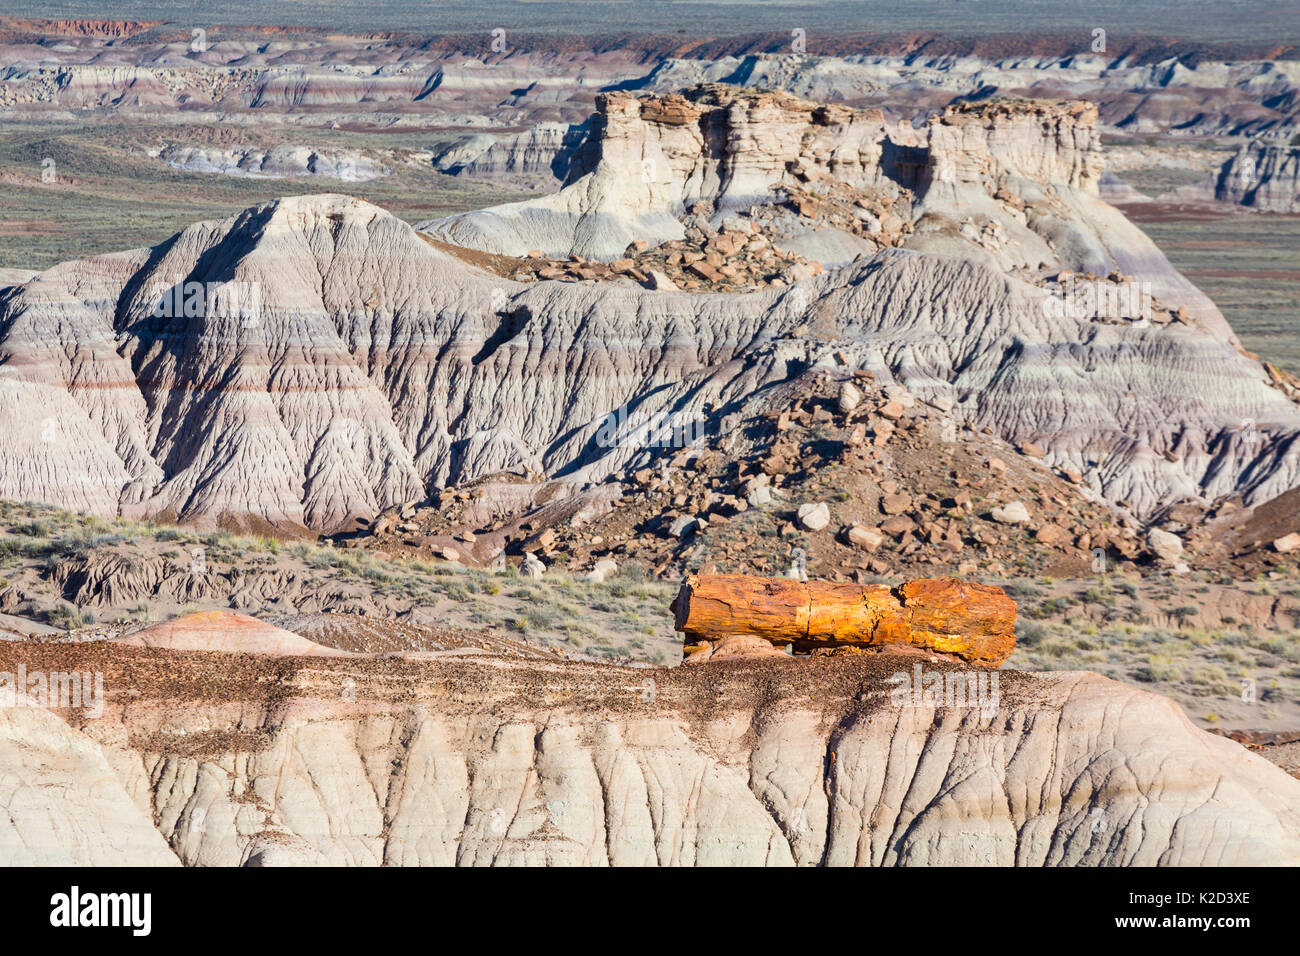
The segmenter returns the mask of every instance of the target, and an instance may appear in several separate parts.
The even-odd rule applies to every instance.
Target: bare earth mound
[[[153,649],[184,651],[215,651],[273,656],[346,656],[348,652],[319,644],[307,638],[243,614],[225,611],[205,611],[186,615],[138,630],[119,640],[119,644]]]

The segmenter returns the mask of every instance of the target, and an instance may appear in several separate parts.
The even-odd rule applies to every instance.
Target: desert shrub
[[[1150,628],[1141,632],[1139,639],[1139,643],[1160,645],[1164,644],[1173,643],[1176,641],[1175,635],[1169,631],[1162,628]]]
[[[1050,635],[1049,629],[1043,624],[1024,618],[1019,618],[1016,623],[1015,630],[1017,642],[1026,647],[1033,647],[1041,642]]]
[[[47,518],[17,523],[11,529],[13,533],[22,536],[34,538],[52,538],[59,530],[59,526],[53,521]]]
[[[1183,672],[1176,664],[1166,657],[1160,656],[1152,656],[1144,663],[1134,670],[1132,675],[1135,680],[1148,683],[1163,683],[1179,681],[1183,678]]]
[[[1002,583],[1003,590],[1010,596],[1018,600],[1040,596],[1044,593],[1042,588],[1035,583],[1028,580],[1018,579]]]
[[[1188,680],[1192,687],[1192,692],[1198,696],[1236,696],[1239,692],[1239,686],[1233,682],[1223,666],[1215,664],[1197,666],[1188,676]]]
[[[646,568],[640,563],[634,560],[625,562],[618,571],[617,576],[632,582],[640,582],[646,580],[647,576]]]
[[[68,602],[60,602],[49,614],[49,622],[54,625],[70,629],[78,628],[84,626],[84,620],[78,609]]]
[[[458,581],[449,581],[441,584],[440,587],[443,593],[453,600],[464,602],[470,599],[470,591],[465,583]]]

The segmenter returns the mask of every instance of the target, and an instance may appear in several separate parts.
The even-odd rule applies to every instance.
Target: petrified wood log
[[[913,580],[896,587],[733,575],[688,575],[673,605],[676,629],[684,632],[686,659],[711,657],[717,644],[735,637],[758,637],[775,646],[792,645],[795,652],[842,648],[918,650],[951,656],[983,666],[1000,667],[1015,647],[1016,603],[999,588],[950,578]]]

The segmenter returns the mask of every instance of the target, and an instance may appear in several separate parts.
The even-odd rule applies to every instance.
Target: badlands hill
[[[473,657],[286,656],[249,652],[246,621],[234,627],[229,649],[214,635],[205,652],[127,646],[126,642],[0,642],[0,671],[102,673],[105,692],[94,708],[5,706],[0,711],[0,757],[7,769],[0,854],[10,864],[289,865],[1293,865],[1300,861],[1300,782],[1232,741],[1194,729],[1176,704],[1085,672],[1038,675],[1004,671],[989,711],[892,697],[894,672],[909,671],[916,658],[864,657],[736,661],[667,669],[522,659],[502,653]],[[310,633],[347,642],[348,618],[327,629],[309,621]],[[952,665],[926,662],[929,672],[948,674]]]
[[[736,419],[765,414],[771,388],[819,369],[868,372],[1012,446],[1039,445],[1050,468],[1077,474],[1090,493],[1144,515],[1172,502],[1271,498],[1297,483],[1300,413],[1274,376],[1241,350],[1216,307],[1173,269],[1143,233],[1096,195],[1103,158],[1087,104],[993,103],[951,109],[921,129],[887,127],[879,113],[707,86],[682,97],[603,96],[599,162],[554,196],[427,224],[423,234],[361,199],[334,195],[275,200],[223,221],[198,223],[155,247],[64,263],[0,294],[0,494],[101,514],[145,515],[206,525],[344,531],[396,504],[421,501],[433,490],[509,471],[524,477],[523,502],[566,498],[658,461],[666,450],[645,437],[647,420],[689,421],[715,435]],[[503,252],[577,256],[551,280],[503,276]],[[641,270],[642,255],[700,278],[692,291]],[[607,280],[586,281],[587,256],[624,256]],[[751,293],[712,293],[743,268]]]
[[[210,25],[199,51],[189,30],[160,24],[0,20],[0,111],[15,119],[157,118],[165,122],[289,125],[411,127],[433,130],[472,127],[476,135],[501,133],[542,123],[581,123],[601,90],[633,89],[665,93],[706,81],[769,88],[819,100],[885,107],[912,119],[960,100],[1015,96],[1087,98],[1101,105],[1103,123],[1133,134],[1175,130],[1182,134],[1288,137],[1297,131],[1297,48],[1284,40],[1229,44],[1210,31],[1198,41],[1112,29],[1104,54],[1093,50],[1090,30],[1031,37],[1023,33],[957,38],[924,33],[862,35],[836,29],[810,31],[803,51],[793,52],[789,25],[777,33],[744,36],[624,35],[574,36],[568,23],[559,35],[530,35],[509,30],[504,47],[486,30],[470,35],[422,36],[410,34]]]
[[[1256,141],[1242,147],[1218,172],[1215,184],[1215,198],[1270,212],[1292,213],[1300,212],[1300,147]]]

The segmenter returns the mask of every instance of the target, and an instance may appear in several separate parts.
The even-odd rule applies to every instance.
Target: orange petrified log
[[[999,667],[1015,648],[1016,603],[1000,588],[947,578],[914,580],[897,587],[731,575],[688,575],[673,605],[676,629],[685,632],[685,654],[688,659],[706,659],[722,642],[739,637],[757,637],[777,646],[793,645],[795,652],[841,648],[918,650],[951,656],[984,666]]]

